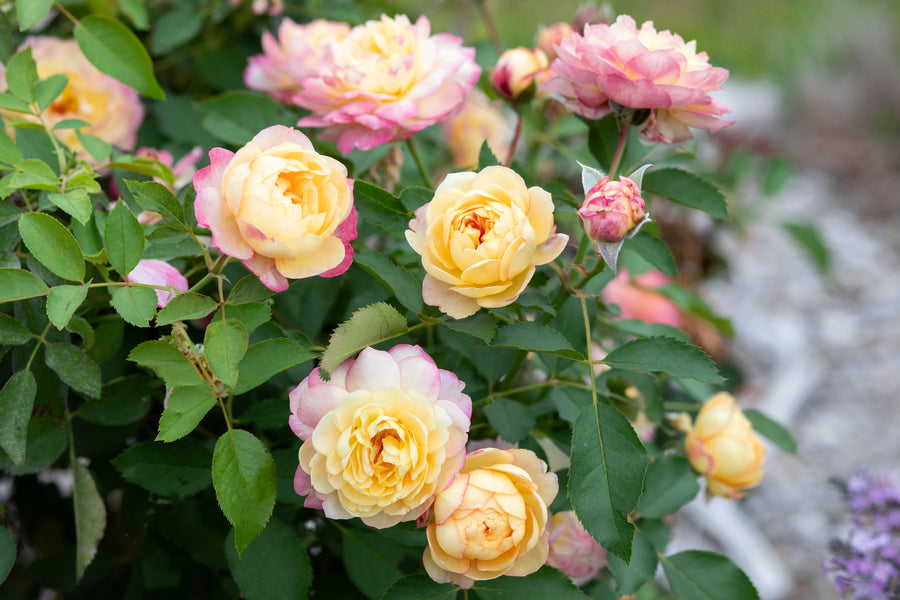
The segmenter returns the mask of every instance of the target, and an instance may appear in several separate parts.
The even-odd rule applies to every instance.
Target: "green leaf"
[[[756,431],[771,441],[777,446],[783,450],[796,455],[797,449],[796,441],[787,429],[778,423],[759,411],[754,409],[744,410],[744,413]]]
[[[516,443],[525,438],[535,426],[535,417],[527,406],[506,398],[498,397],[482,409],[492,427],[499,433],[503,440],[512,443]]]
[[[133,88],[143,95],[162,100],[166,97],[154,76],[151,58],[138,38],[126,27],[114,19],[95,15],[90,15],[77,22],[74,33],[79,46],[90,62],[102,72]]]
[[[34,401],[37,390],[37,385],[34,377],[30,370],[24,370],[16,373],[10,377],[0,390],[0,413],[3,417],[0,421],[0,446],[17,465],[21,465],[25,459],[27,435]]]
[[[129,446],[124,451],[111,461],[126,480],[160,496],[189,496],[209,487],[212,483],[210,467],[212,458],[212,452],[209,446],[191,438],[185,438],[171,443],[143,442]]]
[[[626,241],[625,246],[626,250],[631,250],[635,252],[645,259],[649,264],[668,276],[673,277],[677,275],[677,267],[673,256],[669,248],[665,242],[645,231],[641,231],[636,235]]]
[[[342,533],[342,559],[350,579],[365,596],[373,600],[379,599],[388,588],[403,575],[397,567],[406,552],[404,547],[375,530],[356,528],[345,528]]]
[[[480,311],[473,316],[458,320],[452,319],[441,323],[450,329],[471,335],[480,339],[489,344],[493,338],[497,328],[497,320],[488,312]]]
[[[111,144],[96,136],[80,131],[76,131],[76,137],[82,145],[97,162],[106,162],[110,156],[112,148]]]
[[[73,281],[83,281],[85,271],[84,260],[80,247],[72,234],[58,221],[49,215],[41,213],[26,213],[19,218],[19,231],[24,242],[35,258],[55,274],[65,279]]]
[[[204,20],[204,13],[195,9],[192,4],[184,4],[166,12],[155,21],[150,40],[150,52],[155,55],[166,55],[179,46],[195,38],[202,28]]]
[[[216,301],[209,297],[194,293],[184,293],[176,296],[163,308],[156,314],[156,322],[157,326],[162,326],[178,321],[202,318],[208,315],[216,309],[218,305]]]
[[[493,166],[502,164],[494,154],[488,144],[487,140],[485,140],[480,147],[478,161],[478,169],[481,170],[489,166]]]
[[[235,529],[235,547],[240,555],[252,541],[264,528],[274,508],[277,480],[275,463],[262,442],[245,430],[233,429],[221,436],[216,443],[212,466],[212,476],[218,502],[225,516]]]
[[[129,18],[136,29],[145,30],[149,27],[147,11],[144,5],[144,0],[118,0],[120,10]]]
[[[262,301],[272,296],[274,292],[268,288],[254,275],[248,275],[238,281],[230,291],[226,301],[228,305],[237,305]]]
[[[616,580],[616,597],[620,597],[637,592],[642,586],[653,578],[658,564],[658,560],[656,550],[649,540],[639,530],[634,537],[630,562],[626,563],[616,555],[609,555],[607,565]]]
[[[87,190],[83,188],[70,189],[65,192],[52,192],[48,194],[48,199],[52,203],[77,220],[84,226],[88,223],[92,214],[92,204]]]
[[[653,169],[645,174],[643,179],[642,192],[653,192],[680,204],[703,211],[718,219],[726,221],[730,220],[724,196],[713,184],[689,172],[675,168]]]
[[[89,422],[109,426],[125,425],[142,419],[149,411],[152,403],[149,393],[153,386],[154,381],[148,376],[138,374],[121,378],[104,386],[101,398],[84,404],[77,410],[77,416]]]
[[[248,347],[245,355],[239,366],[239,379],[236,387],[231,391],[232,395],[240,395],[266,382],[274,375],[287,369],[304,363],[318,356],[294,341],[284,338],[277,338],[259,342]]]
[[[408,328],[404,317],[391,306],[383,302],[379,302],[357,310],[350,319],[338,326],[331,335],[328,347],[324,353],[320,365],[320,370],[330,373],[344,360],[356,354],[364,348],[392,338],[406,332]]]
[[[175,196],[163,185],[155,181],[144,182],[125,180],[126,187],[134,196],[136,201],[143,210],[160,213],[166,223],[178,229],[185,229],[183,208],[178,202]]]
[[[0,268],[0,303],[14,301],[47,295],[50,289],[40,278],[28,271],[22,269],[10,268]]]
[[[53,0],[16,0],[16,8],[20,31],[25,31],[33,27],[47,15],[53,3]]]
[[[631,555],[634,527],[627,518],[637,505],[643,488],[644,475],[648,460],[647,453],[627,418],[611,405],[601,401],[583,409],[574,423],[568,489],[568,495],[575,511],[586,530],[610,552],[628,561]]]
[[[264,94],[247,90],[236,90],[227,92],[199,104],[198,108],[202,116],[202,122],[205,129],[218,138],[233,145],[242,146],[252,139],[260,130],[275,124],[294,125],[298,119],[296,114],[268,96]]]
[[[589,129],[588,142],[588,146],[592,155],[597,161],[600,167],[603,172],[608,172],[613,158],[619,137],[619,133],[617,123],[615,118],[610,117],[597,120],[589,120],[587,123]]]
[[[59,96],[64,90],[68,84],[68,77],[64,74],[58,73],[52,75],[38,83],[36,92],[37,100],[39,107],[42,112],[48,108]]]
[[[125,203],[120,200],[115,205],[108,216],[104,230],[104,245],[110,264],[122,277],[126,277],[137,265],[143,255],[144,245],[144,239],[143,230],[140,223]]]
[[[57,329],[62,330],[66,328],[74,313],[84,301],[87,295],[89,289],[89,285],[61,285],[51,288],[49,293],[46,306],[47,314],[51,322]]]
[[[395,582],[385,591],[380,600],[455,600],[458,592],[458,587],[451,583],[438,584],[425,574],[414,574],[403,577]]]
[[[49,165],[40,159],[34,158],[29,158],[15,165],[16,171],[11,175],[10,186],[14,188],[37,189],[39,190],[59,191],[59,178]]]
[[[249,337],[247,329],[242,322],[230,318],[222,320],[215,320],[207,327],[204,340],[205,356],[209,365],[213,372],[228,388],[233,388],[238,382],[238,365],[246,353]]]
[[[396,297],[403,306],[413,313],[420,313],[423,308],[422,285],[421,280],[408,270],[396,264],[387,255],[365,250],[361,250],[354,255],[354,262],[376,279],[384,284]]]
[[[819,232],[811,223],[796,221],[789,221],[781,224],[791,237],[804,251],[817,269],[824,274],[828,273],[831,267],[832,257],[829,249]]]
[[[26,103],[30,104],[36,101],[35,92],[38,80],[36,64],[32,55],[32,48],[28,46],[13,55],[6,63],[5,76],[9,92]]]
[[[76,534],[76,581],[80,580],[85,570],[96,554],[98,545],[103,536],[106,524],[106,513],[105,506],[89,470],[76,460],[72,465],[73,475],[73,493]]]
[[[32,333],[23,325],[13,318],[5,314],[0,313],[0,345],[18,345],[26,343],[34,337]]]
[[[536,572],[524,577],[506,576],[484,581],[475,581],[472,588],[481,600],[545,600],[549,599],[558,600],[587,600],[587,596],[565,575],[554,568],[545,565]]]
[[[81,318],[83,317],[74,316],[69,321],[66,327],[68,330],[79,335],[82,339],[81,346],[83,350],[89,350],[93,347],[96,340],[96,337],[93,329],[86,319]]]
[[[686,332],[676,327],[670,325],[659,323],[647,323],[638,319],[617,319],[610,324],[612,326],[635,337],[647,337],[662,336],[674,338],[684,342],[689,343],[690,339]]]
[[[271,302],[258,302],[236,305],[226,305],[224,308],[225,318],[235,319],[243,323],[247,330],[248,334],[250,334],[262,325],[271,321]]]
[[[92,398],[99,398],[101,394],[101,372],[99,366],[78,347],[68,344],[46,344],[45,359],[46,363],[60,378],[64,383],[73,389]]]
[[[714,363],[704,351],[691,344],[665,336],[656,336],[633,340],[614,349],[602,361],[612,367],[635,371],[660,371],[676,377],[691,378],[706,382],[715,383],[723,381]]]
[[[4,582],[9,574],[15,562],[17,554],[17,549],[16,544],[12,536],[5,527],[0,527],[0,585]]]
[[[0,454],[0,465],[7,470],[14,476],[31,474],[50,467],[64,451],[67,445],[67,437],[65,425],[52,417],[35,417],[28,424],[25,459],[23,463],[15,464],[7,454]]]
[[[119,156],[117,160],[110,162],[108,166],[113,169],[117,169],[154,177],[158,177],[164,181],[170,183],[174,182],[174,177],[170,168],[157,160],[154,160],[131,156]]]
[[[8,165],[13,165],[24,160],[24,156],[22,151],[4,130],[0,128],[0,163],[4,163]]]
[[[745,573],[726,557],[709,552],[690,550],[661,558],[664,572],[674,593],[683,600],[721,600],[725,598],[732,600],[758,600],[758,593]]]
[[[23,113],[31,114],[32,111],[29,105],[24,101],[11,94],[10,92],[2,92],[0,95],[0,108]]]
[[[193,431],[200,422],[215,404],[216,400],[208,386],[204,385],[172,388],[168,395],[165,409],[159,421],[159,432],[155,441],[171,442],[181,438]]]
[[[126,285],[118,288],[112,295],[111,304],[118,314],[127,322],[137,327],[148,327],[151,319],[155,316],[158,299],[154,290],[147,287],[134,287]]]
[[[501,328],[494,337],[492,345],[516,348],[529,351],[541,352],[575,360],[585,360],[584,356],[573,348],[570,342],[558,331],[548,326],[529,321],[525,321],[517,323],[512,323]]]
[[[360,221],[373,224],[398,240],[405,241],[405,232],[408,227],[409,222],[414,216],[399,199],[384,189],[362,180],[356,180],[353,187],[354,204],[359,214]]]
[[[638,513],[643,517],[652,518],[661,518],[673,513],[697,496],[700,487],[695,474],[691,468],[689,462],[684,457],[675,455],[660,456],[650,464],[646,474],[645,488],[637,508]]]
[[[128,354],[128,359],[140,365],[153,370],[158,376],[164,380],[167,387],[173,388],[183,386],[197,386],[205,383],[192,362],[173,345],[160,340],[152,340],[141,343]]]
[[[240,556],[236,551],[234,530],[230,531],[225,543],[225,551],[230,572],[241,591],[242,596],[250,600],[294,600],[306,597],[308,589],[312,581],[313,574],[306,548],[292,528],[277,519],[273,518],[258,537],[250,543]]]
[[[74,129],[82,127],[89,127],[91,124],[88,122],[80,119],[76,119],[65,119],[60,121],[53,125],[52,130],[56,131],[64,129]]]

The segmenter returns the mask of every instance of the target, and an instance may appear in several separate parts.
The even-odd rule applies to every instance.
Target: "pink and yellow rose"
[[[506,158],[513,133],[513,127],[500,109],[501,101],[492,102],[479,88],[472,88],[468,93],[461,111],[449,118],[441,122],[441,128],[452,156],[454,168],[463,168],[477,166],[482,145],[486,140],[495,157]]]
[[[337,519],[358,517],[369,526],[382,528],[420,517],[431,505],[435,494],[444,489],[463,465],[472,406],[470,398],[462,392],[464,385],[454,374],[438,368],[430,357],[418,346],[398,345],[386,352],[366,347],[356,359],[348,359],[336,368],[327,382],[322,379],[317,368],[290,393],[290,427],[303,442],[299,452],[299,463],[294,482],[295,492],[306,497],[305,506],[324,509],[326,516]]]
[[[262,131],[236,153],[220,148],[209,150],[210,165],[198,171],[192,179],[196,190],[195,213],[199,225],[212,231],[212,246],[228,255],[237,258],[268,287],[276,292],[286,290],[290,280],[314,276],[333,277],[346,271],[352,261],[353,253],[350,243],[356,236],[357,215],[353,204],[352,181],[348,179],[346,167],[335,159],[319,154],[305,135],[291,128],[276,125]]]
[[[143,259],[126,275],[125,280],[130,282],[157,286],[156,292],[159,308],[165,307],[175,296],[175,292],[163,288],[168,287],[182,293],[187,292],[189,288],[188,281],[179,270],[164,261],[156,259]]]
[[[765,447],[754,430],[752,425],[730,394],[721,392],[714,395],[703,405],[685,439],[686,454],[693,468],[705,476],[707,484],[707,496],[716,495],[738,500],[742,495],[742,491],[758,484],[763,475],[763,464],[766,452]]]
[[[42,116],[49,128],[67,119],[79,119],[91,124],[82,131],[93,135],[120,149],[129,150],[135,146],[137,131],[143,119],[144,111],[138,92],[113,78],[102,73],[87,60],[74,39],[64,39],[47,36],[34,36],[26,39],[21,48],[30,47],[37,67],[38,76],[42,79],[58,74],[68,76],[68,83],[61,94],[43,111]],[[55,130],[54,135],[83,159],[95,163],[79,141],[74,128]],[[5,119],[25,119],[37,122],[37,118],[19,112],[0,111]],[[0,91],[6,90],[5,69],[0,65]]]
[[[630,275],[626,269],[620,269],[618,275],[607,284],[601,292],[601,299],[606,304],[616,304],[620,309],[619,319],[638,319],[647,323],[659,323],[679,327],[682,322],[682,314],[677,305],[669,299],[654,290],[670,283],[670,278],[657,270],[650,270],[634,277]]]
[[[438,493],[434,503],[433,517],[426,529],[428,544],[423,557],[424,566],[429,576],[438,583],[451,582],[465,589],[471,588],[475,581],[493,579],[503,575],[524,576],[534,572],[546,562],[549,550],[547,533],[548,509],[559,489],[556,474],[547,472],[547,465],[530,450],[487,448],[470,453],[458,477],[445,489]]]
[[[600,119],[619,107],[627,109],[649,109],[649,116],[638,125],[641,136],[647,140],[668,143],[680,142],[693,138],[689,127],[716,131],[731,123],[720,118],[728,109],[710,96],[728,77],[728,70],[710,65],[706,52],[697,52],[695,41],[685,43],[681,37],[666,30],[658,33],[650,21],[643,23],[639,30],[631,17],[622,14],[612,25],[601,24],[585,26],[583,35],[576,34],[561,41],[556,47],[558,58],[550,65],[556,76],[544,83],[540,89],[558,95],[570,110],[589,119]]]
[[[323,127],[322,139],[335,141],[339,150],[345,154],[355,147],[366,150],[388,142],[407,139],[415,133],[452,115],[461,107],[466,93],[478,80],[481,69],[474,61],[474,49],[462,47],[460,38],[449,34],[431,35],[429,20],[422,15],[413,25],[405,15],[392,18],[383,15],[379,21],[369,21],[353,28],[342,42],[329,45],[314,76],[305,79],[302,90],[292,98],[294,103],[312,112],[297,123],[302,127]]]
[[[550,547],[547,564],[556,568],[571,578],[576,585],[581,586],[597,577],[600,571],[606,564],[607,552],[585,529],[572,510],[556,513],[552,516],[548,538]]]
[[[490,81],[495,90],[504,97],[510,100],[527,99],[533,95],[538,74],[549,67],[549,60],[542,50],[519,47],[505,50],[490,74]]]
[[[511,304],[525,288],[535,272],[536,266],[551,262],[564,250],[568,235],[557,233],[553,218],[553,202],[549,193],[537,186],[529,188],[518,174],[506,167],[492,166],[477,172],[450,173],[438,187],[432,200],[417,210],[406,234],[408,243],[421,257],[426,273],[423,283],[423,298],[426,303],[457,319],[472,315],[482,307],[495,308]]]
[[[317,19],[305,24],[299,24],[286,17],[278,27],[277,37],[266,31],[262,36],[263,53],[250,57],[243,76],[245,84],[249,88],[265,92],[280,102],[287,104],[291,102],[294,95],[302,89],[307,78],[313,76],[330,43],[343,41],[351,27],[345,23]]]

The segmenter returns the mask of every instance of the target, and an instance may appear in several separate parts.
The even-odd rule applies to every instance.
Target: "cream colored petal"
[[[426,304],[437,307],[443,312],[453,318],[460,319],[473,315],[479,310],[480,306],[475,300],[454,291],[451,286],[445,283],[428,273],[423,280],[423,298]]]
[[[286,278],[303,278],[318,275],[335,267],[344,259],[346,248],[342,241],[334,237],[330,237],[323,240],[319,247],[313,251],[293,259],[276,259],[276,267]]]

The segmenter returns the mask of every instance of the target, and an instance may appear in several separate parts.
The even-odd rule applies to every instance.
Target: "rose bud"
[[[636,183],[627,177],[622,177],[617,181],[610,181],[607,175],[599,180],[588,192],[581,208],[577,211],[584,229],[590,238],[597,241],[612,242],[619,242],[644,218],[645,203],[641,195],[640,189]]]
[[[549,61],[544,52],[538,49],[534,50],[522,47],[518,47],[504,51],[490,75],[490,81],[495,90],[507,99],[523,101],[531,98],[534,93],[533,83],[537,74],[549,67]]]
[[[550,524],[549,540],[550,548],[547,564],[556,568],[571,578],[575,584],[581,586],[596,578],[600,571],[606,564],[607,552],[584,528],[573,511],[563,511],[553,515]]]
[[[741,491],[758,484],[763,474],[762,464],[765,456],[765,448],[749,421],[730,394],[722,392],[714,395],[702,407],[691,430],[687,432],[685,443],[686,454],[693,468],[705,475],[707,482],[707,497],[717,495],[736,500],[742,496]]]
[[[164,261],[156,259],[143,259],[129,272],[125,280],[129,282],[157,286],[156,292],[158,301],[158,307],[163,309],[176,294],[164,288],[167,286],[183,293],[188,291],[189,286],[186,278],[174,267]]]

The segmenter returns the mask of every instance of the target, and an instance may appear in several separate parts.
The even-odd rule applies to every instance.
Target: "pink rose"
[[[130,150],[135,146],[137,131],[143,119],[144,111],[138,92],[113,78],[102,73],[87,60],[74,39],[63,39],[47,36],[33,36],[26,39],[21,48],[30,46],[39,77],[45,79],[58,73],[68,76],[68,84],[61,94],[43,111],[42,116],[49,128],[66,119],[80,119],[91,124],[82,131],[95,136],[121,149]],[[86,152],[77,137],[75,129],[54,130],[54,135],[83,159],[96,165],[96,161]],[[12,113],[0,110],[6,120],[25,119],[37,122],[37,118],[21,113]],[[0,65],[0,91],[6,90],[5,69]]]
[[[354,27],[342,42],[329,45],[314,76],[306,79],[300,92],[293,97],[294,103],[312,112],[297,123],[302,127],[323,127],[322,139],[335,140],[339,150],[345,154],[355,147],[366,150],[388,142],[407,139],[415,133],[452,115],[462,106],[466,92],[477,83],[481,70],[474,61],[474,49],[462,47],[460,38],[447,34],[430,35],[430,22],[422,15],[413,25],[404,14],[392,18],[386,17]]]
[[[572,510],[555,513],[552,517],[550,524],[549,541],[550,547],[547,564],[556,568],[571,578],[576,585],[581,586],[596,578],[600,571],[606,564],[607,551],[586,531]]]
[[[649,117],[640,126],[639,132],[644,139],[668,143],[680,142],[693,138],[688,126],[715,131],[731,123],[718,118],[729,110],[710,96],[729,77],[726,69],[710,66],[706,52],[697,53],[695,41],[687,43],[679,36],[668,31],[657,32],[649,20],[638,29],[632,17],[622,15],[611,25],[587,25],[583,36],[576,34],[561,41],[557,47],[558,58],[550,65],[556,76],[543,84],[541,89],[559,95],[570,110],[589,119],[599,119],[610,113],[616,105],[630,109],[650,109]]]
[[[267,31],[263,33],[262,40],[263,53],[249,58],[248,65],[244,72],[244,81],[247,87],[267,93],[279,102],[289,103],[294,95],[303,88],[304,81],[315,73],[315,69],[321,60],[328,44],[332,42],[341,42],[350,30],[349,24],[318,19],[302,25],[298,24],[286,17],[279,26],[277,38]]]
[[[174,267],[164,261],[156,259],[142,259],[124,279],[129,282],[158,286],[156,290],[159,308],[166,306],[175,296],[174,292],[162,288],[166,286],[183,293],[188,291],[189,287],[187,279]]]
[[[557,57],[556,46],[561,43],[563,39],[570,37],[575,33],[571,25],[565,22],[560,22],[549,26],[540,28],[537,35],[536,43],[536,47],[543,51],[550,61]]]
[[[639,186],[629,178],[622,177],[617,181],[610,181],[607,175],[589,189],[582,207],[577,212],[585,231],[592,240],[610,242],[619,242],[644,218],[645,204]]]
[[[196,171],[196,164],[203,155],[202,147],[196,146],[175,163],[172,155],[169,151],[148,147],[142,147],[137,150],[138,157],[156,160],[170,168],[174,177],[174,184],[170,185],[156,176],[154,180],[164,185],[173,193],[177,193],[182,187],[191,182]]]
[[[617,304],[621,310],[620,319],[636,319],[649,323],[660,323],[679,328],[682,319],[680,309],[670,300],[652,290],[670,283],[670,279],[659,271],[651,270],[632,278],[625,269],[621,269],[616,277],[605,286],[601,293],[601,299],[606,304]]]
[[[346,271],[352,261],[353,253],[350,243],[356,236],[356,212],[353,206],[352,183],[347,177],[346,167],[335,159],[319,154],[305,135],[291,128],[275,125],[262,131],[236,153],[214,147],[209,153],[210,165],[198,171],[192,179],[197,195],[194,207],[198,224],[212,232],[212,245],[227,255],[237,258],[268,287],[276,292],[288,289],[288,280],[314,276],[333,277]]]
[[[529,49],[522,46],[504,51],[490,75],[490,82],[496,91],[509,100],[528,99],[533,95],[534,88],[532,86],[538,73],[550,66],[546,55],[539,49]]]
[[[324,509],[326,516],[335,519],[359,517],[370,526],[384,529],[402,521],[415,520],[428,510],[435,495],[447,486],[463,465],[472,407],[470,398],[462,392],[464,385],[453,373],[437,368],[433,360],[418,346],[398,345],[386,352],[366,347],[355,360],[349,358],[336,368],[327,382],[321,379],[317,368],[290,393],[290,428],[303,441],[294,482],[295,492],[306,497],[305,506]]]

